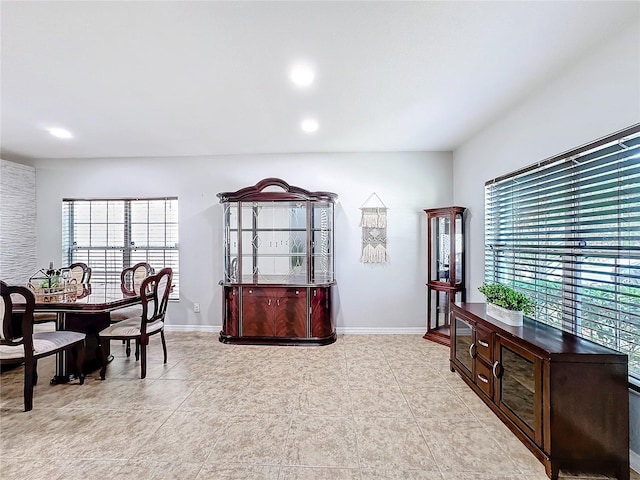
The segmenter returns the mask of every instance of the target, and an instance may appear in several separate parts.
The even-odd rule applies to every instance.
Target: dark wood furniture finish
[[[44,302],[36,301],[34,308],[34,312],[42,312],[67,313],[71,312],[80,313],[97,313],[108,312],[131,305],[139,304],[141,301],[140,295],[126,295],[122,293],[120,284],[91,283],[83,286],[83,294],[77,296],[71,300],[65,301],[55,301]],[[65,326],[59,320],[59,326]]]
[[[82,285],[82,293],[68,301],[42,302],[36,301],[33,312],[41,312],[54,313],[56,317],[56,330],[63,330],[70,329],[87,334],[87,346],[83,371],[87,372],[97,369],[101,364],[98,344],[97,333],[108,325],[110,312],[126,307],[141,304],[141,299],[140,295],[122,293],[121,284],[106,284],[94,283]],[[68,369],[69,363],[63,351],[57,355],[56,364],[56,373],[50,383],[65,383],[69,381]]]
[[[332,321],[330,299],[331,286],[293,287],[286,285],[240,285],[240,286],[224,286],[224,323],[220,338],[225,343],[263,344],[280,345],[293,345],[310,343],[319,344],[328,344],[335,341],[335,326]]]
[[[92,270],[88,265],[82,262],[77,262],[72,264],[68,266],[69,276],[69,280],[74,280],[78,284],[86,284],[90,283],[91,276]]]
[[[85,334],[85,355],[82,370],[85,375],[99,369],[102,365],[101,355],[98,337],[98,333],[110,324],[110,315],[107,311],[102,313],[65,313],[64,330],[79,332]],[[73,366],[72,359],[67,356],[65,360],[65,367],[58,377],[54,377],[54,383],[64,383],[70,379],[65,372],[73,372]],[[111,360],[113,359],[108,348],[107,354]]]
[[[629,404],[627,356],[553,327],[525,318],[523,327],[512,327],[486,315],[484,303],[454,303],[451,307],[451,370],[459,373],[462,378],[544,465],[550,479],[557,479],[560,470],[615,474],[619,480],[629,480]]]
[[[143,281],[149,276],[155,273],[155,269],[147,262],[139,262],[132,266],[123,269],[120,276],[121,280],[121,289],[123,294],[130,296],[140,295],[140,288]],[[110,321],[113,323],[122,321],[134,317],[138,317],[142,315],[142,309],[141,305],[135,305],[115,310],[110,313]],[[126,345],[126,356],[129,357],[131,352],[130,340],[122,340]],[[110,350],[108,344],[106,350]],[[139,350],[135,354],[139,356]]]
[[[427,216],[427,330],[423,338],[448,346],[450,342],[449,307],[451,301],[465,301],[464,272],[464,217],[465,207],[453,206],[424,210]]]
[[[254,185],[237,191],[217,194],[224,208],[224,245],[223,320],[220,342],[231,343],[284,345],[314,344],[321,345],[335,342],[336,336],[331,306],[331,292],[334,284],[333,251],[333,209],[336,195],[328,192],[311,192],[288,184],[281,179],[267,178]]]
[[[147,358],[146,349],[151,335],[160,334],[164,356],[164,363],[167,364],[167,351],[164,330],[165,315],[172,286],[172,268],[164,268],[156,274],[146,277],[140,285],[140,292],[142,307],[142,313],[140,317],[134,317],[111,325],[99,332],[99,341],[101,348],[102,367],[100,373],[101,380],[105,379],[107,364],[107,352],[106,347],[112,339],[125,340],[134,340],[136,344],[136,360],[141,359],[141,380],[146,377]]]
[[[331,312],[331,286],[319,287],[312,287],[308,289],[309,293],[307,297],[310,301],[311,336],[317,338],[330,338],[335,331],[335,326]]]
[[[76,373],[80,384],[84,384],[84,375],[82,370],[85,348],[85,335],[77,332],[66,331],[44,332],[33,333],[33,315],[35,304],[35,297],[32,291],[26,287],[20,286],[9,286],[0,280],[0,343],[3,347],[0,363],[19,363],[24,362],[24,411],[30,411],[33,407],[33,394],[34,386],[37,382],[37,363],[40,358],[66,351],[75,351],[76,363],[75,361]],[[14,312],[14,303],[17,299],[19,307]]]
[[[243,301],[243,334],[248,336],[304,338],[306,334],[306,289],[285,287],[276,288],[268,287],[249,287],[244,290]]]
[[[123,269],[120,276],[121,278],[121,287],[123,294],[131,296],[140,294],[140,287],[142,283],[146,278],[154,273],[154,268],[148,263],[144,262],[140,262],[132,266],[124,269]]]

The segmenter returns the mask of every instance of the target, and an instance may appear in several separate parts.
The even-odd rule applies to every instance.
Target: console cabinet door
[[[542,367],[543,363],[542,358],[501,336],[496,334],[493,373],[496,381],[495,398],[496,403],[502,412],[506,415],[530,438],[542,446]]]
[[[454,361],[469,378],[474,379],[475,371],[474,373],[475,341],[475,327],[471,322],[457,315],[453,315],[453,341],[451,345],[452,353],[452,358]]]

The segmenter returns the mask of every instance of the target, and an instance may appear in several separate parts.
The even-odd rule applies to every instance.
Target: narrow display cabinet
[[[335,342],[336,336],[331,305],[331,293],[334,283],[334,202],[338,195],[327,192],[312,192],[290,185],[278,178],[267,178],[252,186],[233,192],[218,193],[218,197],[223,206],[224,234],[223,321],[220,342],[231,343],[286,345],[311,344],[323,345]]]
[[[464,207],[455,206],[423,210],[427,215],[427,309],[427,330],[423,338],[448,346],[450,341],[450,302],[455,301],[465,301],[464,272]]]
[[[492,410],[544,465],[548,476],[555,480],[561,470],[603,474],[615,474],[619,480],[629,480],[629,405],[627,356],[553,327],[525,318],[523,327],[516,327],[505,324],[486,314],[485,303],[454,303],[452,307],[451,318],[452,332],[450,352],[451,370],[459,373],[461,377]]]

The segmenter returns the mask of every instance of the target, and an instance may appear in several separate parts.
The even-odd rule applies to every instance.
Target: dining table
[[[142,303],[140,295],[132,294],[122,289],[120,283],[99,283],[93,282],[89,284],[77,284],[71,289],[67,289],[62,293],[55,295],[38,295],[37,291],[34,313],[55,313],[56,330],[72,330],[87,334],[87,343],[96,344],[92,351],[88,347],[85,357],[85,366],[89,362],[93,362],[92,368],[97,367],[96,363],[102,363],[98,350],[98,332],[109,324],[109,315],[111,311]],[[68,372],[66,354],[63,350],[57,354],[55,376],[50,380],[52,384],[66,383],[72,380]],[[114,358],[109,356],[108,360]]]

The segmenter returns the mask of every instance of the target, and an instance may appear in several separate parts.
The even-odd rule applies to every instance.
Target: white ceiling
[[[168,156],[310,152],[427,151],[453,149],[627,24],[639,21],[640,2],[583,1],[533,2],[192,2],[22,2],[1,1],[1,152],[4,159]],[[316,82],[308,89],[297,88],[288,80],[288,71],[295,61],[306,61],[316,69]],[[299,125],[304,115],[315,115],[321,126],[315,134],[302,133]],[[68,128],[75,136],[70,140],[55,139],[44,129],[53,126]]]

